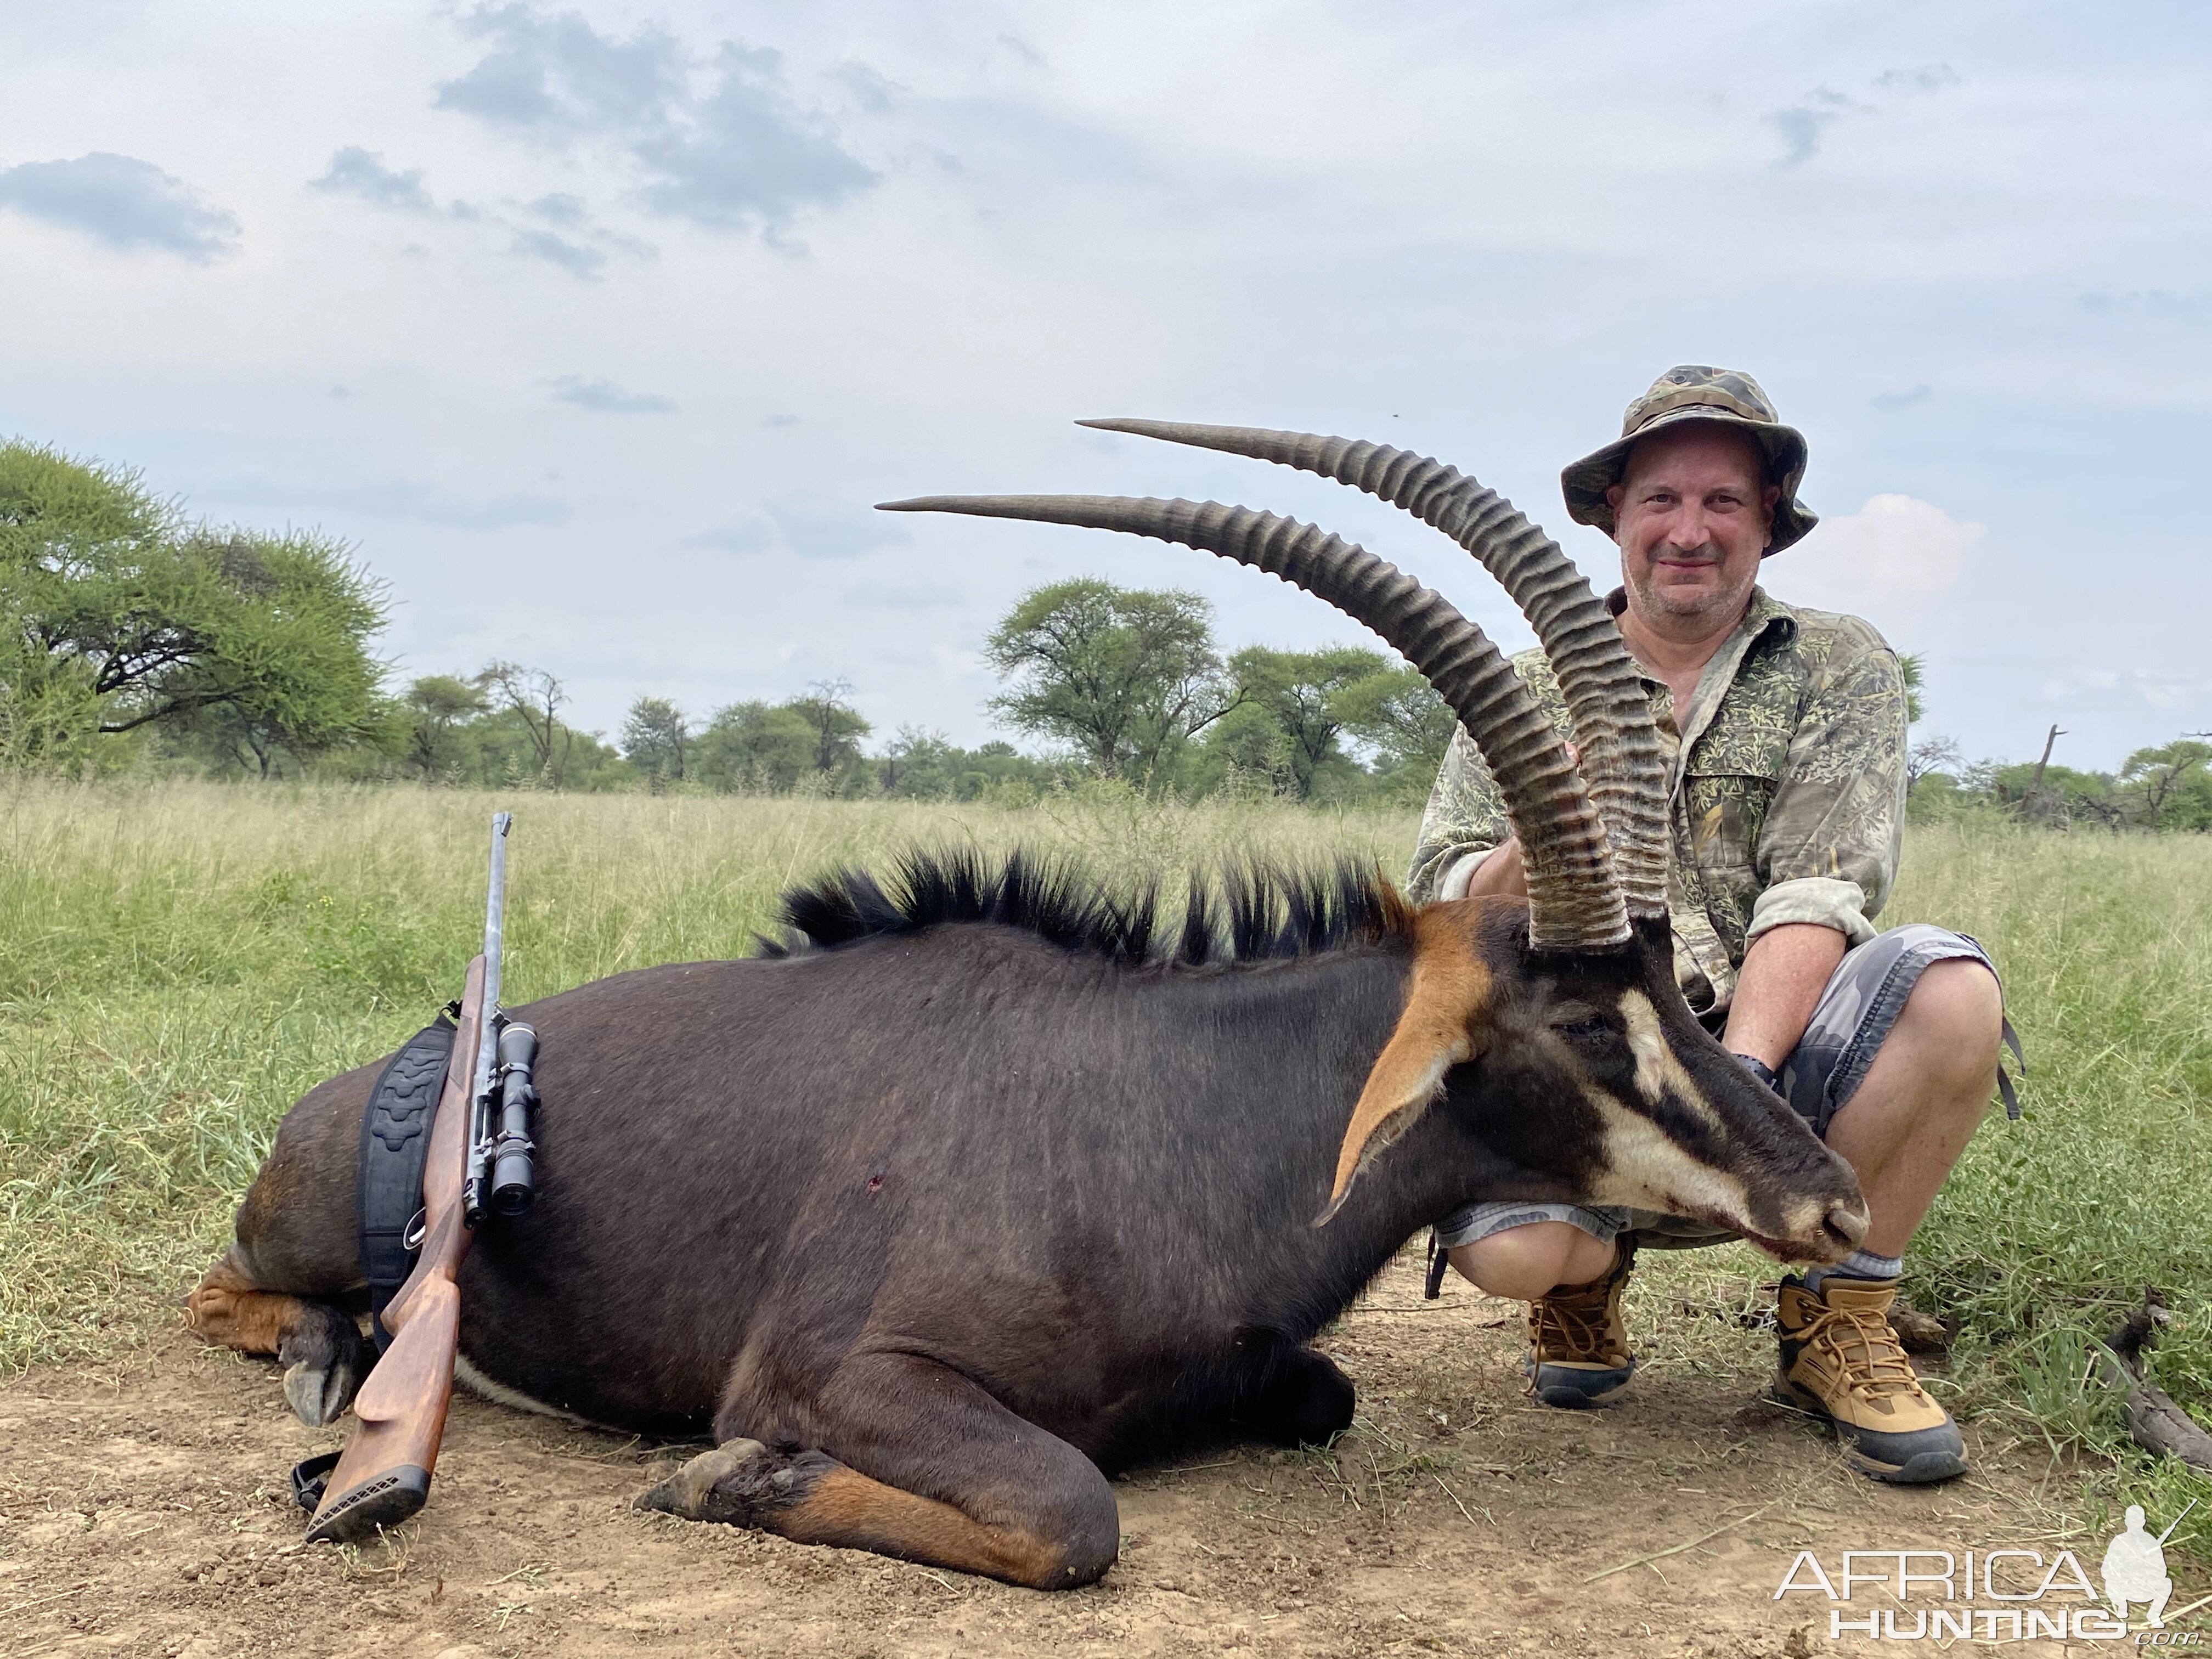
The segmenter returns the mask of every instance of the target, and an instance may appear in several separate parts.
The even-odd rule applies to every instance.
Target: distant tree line
[[[1455,722],[1420,676],[1380,652],[1340,647],[1301,653],[1251,646],[1224,659],[1215,641],[1211,606],[1193,592],[1125,589],[1093,578],[1041,586],[1019,600],[986,641],[985,656],[1006,685],[987,705],[1003,726],[1050,745],[1045,757],[1022,754],[1005,741],[963,750],[939,732],[907,724],[872,753],[863,746],[874,730],[854,706],[848,681],[821,682],[783,702],[740,702],[698,721],[664,698],[641,697],[629,708],[620,741],[624,761],[652,787],[964,799],[1013,790],[1036,792],[1086,775],[1112,777],[1153,793],[1205,795],[1227,791],[1334,803],[1425,795]]]
[[[662,697],[637,699],[613,742],[569,723],[568,688],[548,669],[496,659],[471,675],[423,675],[395,690],[373,646],[387,617],[384,587],[341,544],[313,532],[267,532],[199,523],[131,471],[18,441],[0,445],[0,766],[83,775],[141,766],[266,779],[307,775],[461,785],[971,799],[1034,795],[1095,775],[1160,795],[1253,794],[1320,804],[1421,800],[1455,726],[1449,710],[1416,672],[1382,652],[1345,646],[1300,652],[1254,645],[1224,654],[1208,603],[1192,592],[1127,589],[1092,577],[1045,585],[1021,597],[982,642],[1002,689],[986,705],[1000,726],[1042,748],[1029,754],[1002,740],[963,749],[941,732],[905,723],[880,739],[845,679],[823,680],[782,701],[740,701],[695,716]],[[1911,746],[1910,799],[1916,817],[1984,812],[2051,824],[2164,830],[2212,830],[2212,733],[2136,750],[2116,773],[2081,772],[2050,762],[2054,727],[2037,763],[1965,763],[1955,742],[1936,737]],[[1913,720],[1920,719],[1920,664],[1905,662]]]
[[[2168,743],[2136,749],[2116,771],[2084,771],[2050,762],[2052,743],[2064,733],[2054,726],[2037,763],[2006,763],[1988,759],[1968,764],[1955,740],[1938,737],[1914,744],[1907,767],[1911,816],[1922,819],[1981,815],[2055,827],[2206,833],[2212,826],[2212,732],[2184,733]]]
[[[874,728],[854,707],[849,681],[823,681],[782,702],[747,701],[726,705],[697,724],[669,700],[643,696],[630,707],[622,734],[622,752],[633,774],[651,789],[685,788],[714,792],[973,799],[1012,789],[1033,793],[1068,780],[1081,770],[1063,761],[1025,756],[1004,741],[963,750],[940,733],[907,725],[872,755],[862,747]]]

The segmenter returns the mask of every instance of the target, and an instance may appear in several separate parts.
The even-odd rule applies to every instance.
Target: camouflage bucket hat
[[[1795,544],[1819,522],[1816,515],[1796,499],[1808,457],[1806,441],[1799,431],[1781,423],[1771,400],[1750,374],[1702,365],[1683,365],[1670,369],[1626,409],[1620,438],[1563,470],[1562,488],[1572,519],[1613,534],[1615,519],[1606,492],[1620,480],[1629,453],[1637,439],[1686,421],[1712,421],[1735,425],[1750,433],[1765,453],[1770,481],[1782,492],[1774,508],[1769,556]]]

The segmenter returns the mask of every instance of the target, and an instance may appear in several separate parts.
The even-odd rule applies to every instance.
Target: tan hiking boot
[[[1633,1262],[1633,1249],[1625,1238],[1618,1243],[1616,1263],[1606,1274],[1585,1285],[1559,1286],[1528,1305],[1531,1354],[1523,1369],[1533,1394],[1543,1404],[1569,1408],[1591,1406],[1628,1383],[1637,1364],[1629,1349],[1620,1304]]]
[[[1853,1279],[1830,1274],[1815,1292],[1794,1276],[1782,1282],[1777,1312],[1781,1352],[1778,1384],[1785,1399],[1831,1419],[1853,1465],[1873,1478],[1900,1485],[1934,1482],[1960,1474],[1967,1467],[1960,1434],[1948,1413],[1924,1391],[1887,1317],[1897,1292],[1897,1280]]]

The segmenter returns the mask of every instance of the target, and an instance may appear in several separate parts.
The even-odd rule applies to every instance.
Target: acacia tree
[[[482,689],[452,676],[436,675],[418,678],[409,685],[403,701],[411,723],[408,732],[405,763],[420,772],[426,782],[459,765],[460,758],[456,734],[464,725],[486,713],[489,705]]]
[[[637,699],[627,713],[621,746],[625,758],[656,781],[684,780],[690,735],[688,717],[669,699],[647,696]]]
[[[1344,686],[1334,695],[1331,702],[1346,735],[1372,750],[1376,771],[1394,781],[1393,789],[1425,797],[1437,775],[1457,725],[1456,714],[1424,677],[1411,666],[1386,667]]]
[[[852,704],[852,682],[841,677],[811,683],[803,695],[788,699],[782,707],[802,720],[814,734],[813,770],[825,779],[842,778],[857,768],[860,761],[860,739],[872,732],[872,726]]]
[[[372,732],[384,671],[368,647],[386,618],[381,589],[337,543],[309,532],[276,536],[189,525],[177,504],[154,497],[136,472],[71,459],[52,448],[17,442],[0,446],[0,711],[20,758],[56,757],[108,736],[156,726],[252,749],[266,771],[278,749],[301,758]]]
[[[1905,775],[1908,793],[1918,785],[1922,779],[1937,772],[1955,776],[1964,765],[1963,751],[1956,740],[1946,736],[1934,736],[1913,744],[1907,751]]]
[[[1926,713],[1923,696],[1925,672],[1924,653],[1912,653],[1901,655],[1899,659],[1901,679],[1905,691],[1908,727],[1919,722]]]
[[[1227,668],[1237,706],[1215,726],[1206,742],[1245,770],[1274,773],[1278,792],[1304,800],[1314,794],[1317,775],[1333,761],[1340,770],[1349,767],[1336,741],[1346,727],[1346,712],[1338,699],[1346,689],[1386,671],[1389,660],[1379,652],[1346,646],[1298,653],[1256,646],[1240,650],[1229,659]]]
[[[944,732],[909,723],[902,726],[876,761],[878,783],[884,794],[913,799],[938,799],[949,793],[952,785],[948,769],[960,755]]]
[[[1235,691],[1224,683],[1212,635],[1212,608],[1203,598],[1189,592],[1123,589],[1089,577],[1042,586],[1024,596],[986,641],[986,659],[1010,686],[988,704],[1008,726],[1073,744],[1099,773],[1148,781],[1163,777],[1186,742],[1237,705]]]
[[[2186,795],[2188,784],[2205,775],[2208,765],[2212,765],[2212,744],[2187,737],[2162,745],[2138,749],[2128,757],[2119,774],[2120,780],[2140,792],[2146,826],[2154,830],[2168,827],[2171,806],[2176,803],[2177,793]]]
[[[563,683],[550,672],[495,659],[476,677],[476,684],[495,699],[501,708],[520,721],[538,762],[538,775],[556,791],[560,789],[575,734],[557,719],[557,710],[568,701]]]
[[[815,746],[814,734],[803,720],[791,710],[757,700],[729,705],[715,712],[695,740],[691,762],[694,774],[716,788],[751,793],[778,793],[793,788],[811,769]]]

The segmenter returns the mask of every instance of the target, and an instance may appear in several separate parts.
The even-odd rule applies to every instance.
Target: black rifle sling
[[[357,1193],[361,1260],[369,1289],[373,1339],[380,1355],[392,1339],[382,1322],[382,1312],[412,1272],[420,1238],[412,1232],[422,1208],[422,1186],[431,1131],[457,1030],[452,1020],[444,1015],[411,1038],[386,1066],[371,1092],[362,1125],[358,1164]]]

